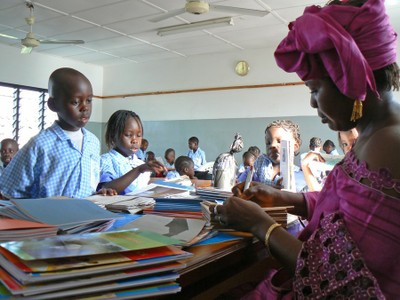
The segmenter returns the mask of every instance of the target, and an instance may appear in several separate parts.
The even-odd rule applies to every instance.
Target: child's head
[[[256,158],[260,155],[261,151],[257,146],[251,146],[248,148],[248,152],[252,152],[255,156]]]
[[[192,178],[193,180],[195,171],[194,170],[194,163],[192,159],[190,157],[186,156],[181,156],[177,158],[175,162],[175,168],[178,173],[182,176],[183,175],[187,175],[191,180]]]
[[[330,154],[334,149],[335,151],[335,145],[332,141],[328,139],[328,140],[325,141],[323,145],[323,150],[327,153],[325,154]]]
[[[190,150],[197,150],[198,148],[199,143],[199,139],[198,138],[193,136],[194,137],[190,137],[188,141],[188,146]]]
[[[146,162],[148,162],[156,160],[155,155],[155,153],[151,151],[148,151],[146,154]]]
[[[242,156],[243,162],[244,167],[253,166],[256,159],[256,158],[255,154],[249,151],[246,151]]]
[[[8,139],[3,139],[1,142],[1,150],[0,148],[1,154],[1,160],[3,164],[4,167],[6,167],[10,162],[16,153],[19,149],[18,143],[13,139],[7,138]]]
[[[109,149],[114,149],[124,156],[130,156],[137,152],[140,146],[142,141],[143,131],[143,126],[139,116],[135,112],[126,110],[118,110],[112,114],[108,121],[105,136],[105,142]]]
[[[338,132],[338,136],[339,144],[344,154],[346,154],[352,149],[353,145],[358,137],[358,132],[355,128],[348,131],[340,131]]]
[[[293,144],[294,153],[297,154],[301,144],[300,131],[298,125],[289,120],[277,120],[267,125],[265,132],[265,136],[266,150],[268,158],[272,161],[273,165],[276,165],[280,163],[280,144],[281,140],[290,140]]]
[[[61,68],[54,71],[50,76],[48,84],[48,94],[49,92],[48,106],[51,110],[57,113],[58,117],[58,123],[64,130],[71,131],[77,131],[86,125],[90,118],[92,110],[92,96],[93,98],[92,86],[90,82],[83,74],[76,70],[71,68]]]
[[[164,156],[166,160],[169,164],[174,164],[175,158],[175,150],[171,148],[169,148],[165,151],[165,155]]]
[[[320,138],[316,137],[312,137],[310,140],[309,149],[313,151],[320,151],[322,144],[322,140]]]
[[[149,143],[147,139],[142,139],[141,146],[140,144],[140,148],[142,151],[146,151],[149,145]]]

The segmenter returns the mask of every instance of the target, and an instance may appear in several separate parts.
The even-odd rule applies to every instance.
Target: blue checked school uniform
[[[143,151],[143,150],[139,148],[136,153],[135,153],[138,159],[144,161],[145,161],[146,157],[146,155],[147,151]]]
[[[101,156],[100,167],[101,171],[100,178],[100,182],[103,183],[109,182],[118,178],[124,175],[128,172],[137,167],[145,163],[136,157],[135,153],[132,157],[126,157],[122,155],[118,152],[113,149],[106,153]],[[151,172],[144,172],[139,175],[121,194],[123,195],[134,191],[140,188],[147,186],[150,179]]]
[[[202,165],[206,164],[206,161],[205,152],[199,148],[195,151],[197,152],[193,152],[193,150],[189,150],[188,154],[186,155],[189,157],[193,160],[194,164],[194,170],[198,170]]]
[[[77,149],[68,136],[56,122],[52,126],[42,131],[34,137],[21,149],[16,154],[7,167],[0,178],[0,191],[2,195],[8,198],[39,198],[61,196],[80,198],[88,197],[95,192],[99,181],[100,167],[100,151],[99,140],[90,132],[82,128],[83,136],[82,150]]]
[[[175,170],[171,170],[173,171],[169,171],[166,176],[166,180],[167,179],[179,178],[181,175]]]
[[[273,166],[271,161],[266,154],[261,154],[257,159],[254,164],[254,172],[252,181],[260,182],[269,185],[276,186],[277,182],[281,177],[277,175],[273,181],[273,177],[272,179],[273,173]],[[303,190],[306,186],[306,184],[303,173],[298,166],[294,166],[294,170],[296,189],[299,192]],[[248,167],[243,173],[238,176],[238,182],[245,182],[249,169]]]

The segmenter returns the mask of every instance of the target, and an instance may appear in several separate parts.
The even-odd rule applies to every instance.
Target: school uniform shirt
[[[275,186],[281,177],[278,174],[273,180],[273,166],[271,161],[266,154],[261,154],[257,159],[254,164],[254,171],[255,171],[253,176],[252,181],[260,182],[265,184]],[[294,166],[295,183],[296,187],[296,191],[300,192],[307,186],[305,180],[303,173],[298,166]],[[238,182],[245,182],[247,175],[250,170],[247,168],[238,178]]]
[[[172,164],[171,164],[167,162],[165,162],[165,167],[168,169],[175,169],[174,163]]]
[[[146,157],[147,151],[143,151],[143,150],[139,148],[137,152],[135,154],[139,160],[140,159],[141,161],[145,161]]]
[[[0,165],[0,177],[3,172],[4,168],[4,166],[3,165]]]
[[[338,149],[334,149],[334,151],[333,149],[329,155],[340,155],[338,151],[336,150]]]
[[[6,198],[42,198],[47,197],[62,196],[78,198],[84,198],[94,194],[99,181],[100,167],[100,150],[99,141],[95,135],[83,128],[81,129],[83,133],[83,144],[81,149],[77,148],[62,128],[55,122],[52,126],[42,131],[34,137],[21,149],[16,154],[7,167],[0,178],[0,191]]]
[[[179,178],[180,176],[180,174],[175,170],[171,171],[169,171],[166,176],[166,180],[167,179]]]
[[[101,171],[100,178],[100,183],[109,182],[118,178],[124,175],[133,169],[145,163],[136,157],[135,153],[133,156],[127,157],[124,156],[115,150],[113,149],[106,153],[101,156],[100,167]],[[121,194],[123,195],[134,191],[140,188],[147,186],[150,179],[151,172],[144,172],[139,175]]]
[[[198,170],[202,165],[206,164],[206,160],[205,153],[204,151],[200,149],[200,147],[195,151],[197,152],[193,152],[193,150],[189,150],[189,151],[187,155],[189,157],[193,160],[194,164],[194,170]]]

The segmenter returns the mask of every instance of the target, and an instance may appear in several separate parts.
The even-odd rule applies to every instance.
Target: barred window
[[[12,138],[16,140],[21,147],[27,143],[30,138],[34,136],[42,130],[50,126],[57,118],[57,114],[51,111],[47,106],[47,102],[48,96],[47,91],[48,90],[4,83],[0,83],[0,141],[6,138]]]

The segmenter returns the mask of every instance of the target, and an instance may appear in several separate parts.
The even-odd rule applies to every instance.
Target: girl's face
[[[294,146],[294,151],[296,152],[299,146],[296,142],[293,136],[292,132],[280,127],[270,127],[266,132],[265,138],[266,146],[267,157],[271,160],[273,165],[278,165],[280,162],[280,144],[282,140],[288,140],[292,142]]]
[[[167,162],[171,164],[174,163],[175,159],[175,153],[174,151],[170,151],[167,155],[166,158]]]
[[[345,154],[349,152],[352,148],[352,147],[358,136],[358,133],[356,129],[352,129],[352,130],[340,132],[340,138],[341,144],[343,151]]]
[[[337,130],[345,131],[355,127],[355,123],[350,120],[354,102],[355,99],[351,99],[341,93],[329,78],[318,80],[308,80],[305,84],[310,89],[311,93],[310,106],[317,109],[318,115],[321,119],[322,123],[327,124],[332,130],[339,131]]]
[[[115,150],[125,156],[130,156],[137,152],[141,144],[142,140],[142,126],[135,118],[131,117],[126,120],[126,121],[124,130],[116,144]]]

